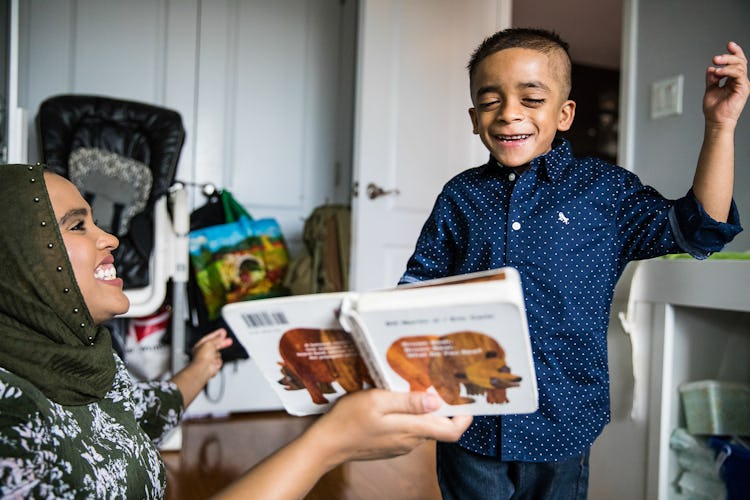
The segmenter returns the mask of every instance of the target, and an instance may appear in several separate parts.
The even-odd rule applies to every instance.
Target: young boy
[[[707,71],[704,100],[705,134],[692,189],[680,200],[667,200],[628,171],[594,158],[575,159],[567,141],[555,138],[556,132],[569,130],[575,114],[575,103],[568,99],[571,83],[571,63],[566,44],[555,33],[530,29],[509,29],[490,36],[474,51],[468,66],[473,107],[468,110],[474,130],[491,154],[487,164],[460,173],[446,184],[423,228],[401,283],[509,266],[521,273],[539,389],[539,410],[532,414],[477,418],[458,444],[438,444],[438,475],[444,498],[586,498],[588,485],[588,454],[591,445],[610,419],[606,336],[610,305],[616,282],[628,261],[685,251],[700,259],[718,251],[742,229],[732,200],[735,126],[750,91],[745,54],[736,43],[728,43],[728,54],[716,56]]]

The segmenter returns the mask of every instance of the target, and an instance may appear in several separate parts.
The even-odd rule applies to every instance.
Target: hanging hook
[[[201,189],[201,192],[206,198],[211,199],[221,193],[221,189],[217,188],[215,184],[211,183],[199,183],[184,181],[177,180],[172,186],[176,189],[180,189],[186,186],[197,187]]]

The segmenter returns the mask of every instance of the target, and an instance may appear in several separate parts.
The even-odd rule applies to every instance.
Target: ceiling
[[[571,57],[575,63],[612,69],[619,69],[620,63],[623,0],[513,0],[513,27],[529,27],[550,29],[556,31],[570,46]]]

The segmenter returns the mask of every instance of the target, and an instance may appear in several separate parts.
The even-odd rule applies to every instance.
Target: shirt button
[[[512,172],[508,174],[508,180],[512,182],[513,181],[516,179],[516,174]]]
[[[517,231],[518,230],[521,228],[521,224],[520,223],[516,221],[517,222],[513,222],[511,228],[512,226],[512,229]]]

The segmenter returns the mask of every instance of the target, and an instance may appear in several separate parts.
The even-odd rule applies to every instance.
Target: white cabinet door
[[[459,171],[485,162],[488,154],[471,131],[469,115],[470,97],[466,65],[472,51],[485,37],[510,24],[510,0],[362,0],[360,4],[358,67],[355,117],[353,215],[351,289],[360,290],[393,286],[402,273],[420,230],[443,183]]]

